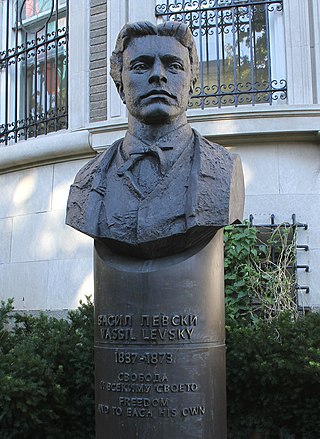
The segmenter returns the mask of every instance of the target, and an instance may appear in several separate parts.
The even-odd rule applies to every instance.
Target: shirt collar
[[[153,145],[161,148],[168,157],[171,163],[174,163],[179,156],[185,148],[189,145],[192,140],[194,135],[192,130],[189,124],[185,124],[163,136],[159,139]],[[121,153],[124,160],[129,159],[131,154],[143,144],[148,146],[152,146],[143,139],[139,138],[132,133],[128,131],[127,132],[124,139],[122,144]]]

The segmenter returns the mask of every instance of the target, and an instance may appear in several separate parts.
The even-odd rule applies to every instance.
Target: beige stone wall
[[[295,213],[297,222],[308,223],[308,229],[297,228],[297,243],[301,245],[309,245],[309,251],[297,250],[297,265],[309,265],[310,272],[298,268],[298,284],[302,286],[309,286],[311,292],[307,295],[304,290],[298,291],[299,305],[315,308],[320,308],[320,272],[319,268],[320,260],[320,224],[319,220],[320,208],[320,151],[319,144],[302,140],[295,142],[274,142],[267,144],[258,141],[252,145],[232,148],[233,151],[240,154],[243,162],[246,184],[245,218],[253,213],[255,225],[269,223],[271,214],[275,214],[275,223],[292,222],[291,215]]]
[[[13,296],[15,308],[23,310],[46,309],[56,310],[77,307],[80,299],[87,295],[93,294],[92,267],[92,240],[68,227],[64,224],[66,203],[69,187],[77,171],[88,160],[76,160],[70,162],[66,162],[32,168],[0,175],[1,198],[0,209],[0,298],[4,300]]]

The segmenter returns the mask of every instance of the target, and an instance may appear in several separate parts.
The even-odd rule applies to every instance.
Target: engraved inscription
[[[191,340],[194,329],[193,327],[197,325],[198,319],[196,315],[187,315],[175,314],[171,316],[161,314],[151,315],[143,314],[140,319],[140,326],[142,327],[141,334],[144,341],[170,341]]]
[[[183,408],[181,412],[182,416],[186,417],[189,416],[197,416],[204,415],[205,413],[205,407],[203,406],[198,406],[194,407],[191,407]]]
[[[103,340],[116,341],[134,341],[138,340],[132,328],[124,328],[120,327],[118,328],[102,328],[100,329],[101,337]]]
[[[153,413],[150,409],[140,408],[142,409],[136,408],[134,408],[128,407],[126,413],[128,417],[136,417],[147,418],[151,418],[153,417]]]
[[[169,346],[163,347],[158,346],[152,347],[145,342],[144,347],[134,346],[113,347],[101,348],[100,352],[106,351],[109,360],[105,364],[106,368],[101,373],[99,383],[99,400],[97,406],[97,412],[100,416],[133,419],[189,419],[206,416],[207,412],[205,405],[203,384],[192,372],[194,362],[201,361],[204,368],[210,358],[206,349],[196,347],[192,349],[192,353],[188,355],[185,347]],[[144,331],[181,331],[194,330],[198,322],[197,316],[176,314],[171,316],[151,315],[142,315],[138,318],[134,315],[119,314],[120,317],[110,319],[104,318],[100,320],[102,324],[101,329],[108,330],[130,330],[138,333]],[[132,324],[132,327],[110,326],[114,322]],[[187,327],[175,326],[172,325],[191,324],[196,325]],[[164,327],[167,324],[171,326]]]
[[[159,393],[181,393],[196,392],[199,386],[195,383],[168,383],[168,378],[166,373],[162,374],[154,373],[155,374],[147,373],[138,373],[120,372],[117,377],[118,381],[112,382],[100,381],[100,389],[108,392],[131,393],[148,393],[152,392]]]
[[[168,407],[169,400],[166,398],[151,398],[153,399],[148,398],[126,397],[119,397],[119,404],[120,406],[141,407]]]
[[[151,385],[142,384],[138,383],[133,383],[113,382],[109,382],[101,381],[101,390],[104,390],[109,392],[130,393],[138,393],[143,394],[143,393],[147,394],[149,393],[151,389]]]
[[[162,329],[142,329],[142,337],[144,341],[155,341],[159,340],[164,341],[173,341],[186,340],[190,340],[192,336],[194,330],[186,328],[187,329]]]
[[[152,327],[163,327],[171,325],[174,326],[196,326],[198,321],[198,317],[194,315],[184,315],[176,314],[172,316],[158,314],[156,315],[142,315],[140,321],[141,326]]]
[[[104,314],[102,315],[98,315],[97,320],[98,326],[102,326],[117,327],[121,326],[122,327],[131,327],[132,325],[132,315],[114,314],[112,314],[108,315]]]
[[[149,418],[200,417],[205,415],[205,407],[202,403],[200,390],[198,384],[194,382],[171,382],[166,371],[158,372],[157,369],[160,361],[162,361],[162,367],[167,366],[166,359],[173,360],[173,354],[169,352],[144,352],[139,353],[126,350],[121,351],[117,350],[113,353],[114,363],[119,367],[113,380],[100,380],[100,389],[105,396],[101,398],[107,400],[102,403],[98,404],[98,414],[116,417],[147,419]],[[138,369],[144,366],[147,358],[150,362],[147,368],[150,372],[141,371],[123,370],[123,366],[135,364]],[[190,405],[185,405],[188,400]],[[140,361],[141,356],[144,360]]]
[[[150,418],[159,416],[160,417],[173,417],[177,416],[179,412],[182,417],[187,417],[192,416],[192,417],[205,415],[205,406],[203,405],[182,408],[180,411],[175,407],[168,407],[169,402],[168,399],[159,399],[135,398],[119,397],[119,404],[122,406],[110,406],[106,404],[98,404],[98,413],[104,415],[109,415],[120,416],[124,414],[125,416],[129,417]]]
[[[191,314],[175,314],[171,315],[159,314],[152,315],[146,314],[136,316],[129,314],[100,314],[97,318],[97,324],[100,329],[101,340],[108,342],[133,342],[137,341],[144,342],[176,342],[191,341],[195,328],[198,324],[198,316]]]
[[[172,364],[174,360],[174,357],[172,353],[146,352],[141,354],[133,352],[121,351],[115,351],[115,363],[122,364],[134,364],[141,363],[154,365],[159,364]]]

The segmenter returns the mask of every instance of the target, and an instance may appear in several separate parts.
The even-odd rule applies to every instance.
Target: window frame
[[[200,78],[190,102],[190,108],[199,108],[203,109],[213,107],[236,107],[246,105],[286,103],[287,95],[287,87],[284,56],[274,59],[277,52],[285,53],[283,5],[283,0],[221,0],[219,4],[210,0],[200,0],[193,2],[182,0],[156,0],[155,14],[159,20],[175,20],[190,23],[198,49],[200,65]],[[265,13],[265,28],[267,56],[267,79],[258,84],[254,64],[256,54],[252,33],[254,21],[250,14]],[[248,17],[250,79],[242,82],[242,78],[238,76],[236,59],[237,55],[236,26],[240,27],[240,22],[236,22],[238,15],[238,20]],[[218,45],[223,44],[224,27],[233,26],[231,33],[233,37],[232,51],[233,55],[233,82],[224,84]],[[215,48],[217,58],[211,61],[217,64],[217,74],[216,83],[206,83],[203,72],[205,64],[209,64],[210,60],[203,55],[205,44],[208,52],[209,40],[213,40],[212,44]],[[271,25],[276,13],[278,27]],[[226,34],[231,31],[227,30]]]
[[[68,118],[68,1],[52,0],[52,7],[45,11],[35,18],[29,18],[26,23],[21,22],[22,9],[26,4],[26,0],[16,4],[11,0],[2,1],[2,13],[3,33],[1,41],[5,43],[5,48],[1,53],[4,67],[0,71],[0,82],[4,105],[1,105],[0,144],[6,145],[61,129],[67,128]],[[51,95],[51,105],[47,103],[49,98],[48,87],[48,66],[52,64],[54,58],[54,77],[55,87]],[[58,82],[59,78],[59,60],[61,61],[60,72],[65,71],[64,86],[59,90]],[[44,18],[43,24],[36,32],[28,33],[29,27],[40,22]],[[66,104],[59,109],[58,105],[58,95],[61,104],[63,95]],[[33,65],[37,74],[32,74],[32,79],[30,84],[30,72]],[[60,28],[59,23],[65,16],[65,26]],[[53,23],[54,28],[50,33],[50,23]],[[29,97],[33,93],[34,105]],[[33,61],[28,64],[28,58]],[[50,49],[53,56],[49,55]]]

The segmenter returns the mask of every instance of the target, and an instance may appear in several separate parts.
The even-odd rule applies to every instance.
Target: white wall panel
[[[20,262],[45,260],[66,259],[77,257],[82,258],[88,257],[91,253],[92,239],[83,234],[78,232],[65,224],[65,210],[59,210],[50,212],[23,216],[15,217],[13,223],[12,256],[12,262]]]

